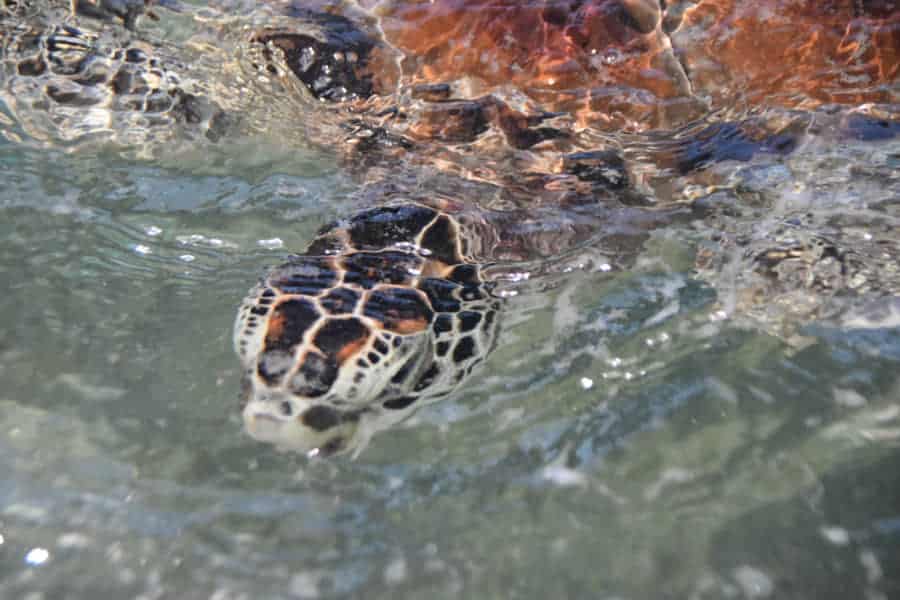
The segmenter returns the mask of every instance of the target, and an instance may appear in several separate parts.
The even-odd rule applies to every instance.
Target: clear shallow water
[[[419,597],[427,592],[437,597],[776,598],[890,598],[900,593],[900,482],[897,453],[900,436],[900,337],[896,329],[811,328],[802,347],[719,318],[716,291],[692,276],[694,245],[688,231],[673,229],[654,233],[633,270],[605,273],[602,258],[588,248],[568,263],[585,266],[523,285],[509,302],[500,347],[464,391],[419,412],[409,424],[381,435],[355,460],[310,461],[255,443],[241,432],[237,411],[238,369],[229,334],[236,304],[265,268],[306,243],[321,222],[352,209],[348,183],[324,156],[309,155],[306,172],[264,163],[216,176],[87,156],[67,156],[9,146],[0,147],[0,277],[5,282],[0,333],[0,470],[0,573],[4,598]]]
[[[695,177],[645,172],[646,189],[723,208],[730,219],[684,221],[653,232],[627,270],[607,269],[618,257],[598,242],[569,253],[526,281],[510,284],[499,347],[458,394],[421,410],[403,426],[381,433],[357,459],[309,460],[252,441],[242,432],[238,412],[239,365],[230,345],[236,305],[265,269],[305,246],[321,223],[354,210],[356,185],[325,154],[251,138],[160,152],[155,160],[124,160],[90,147],[70,154],[5,143],[0,151],[0,475],[0,598],[154,598],[505,597],[874,599],[900,597],[900,335],[895,318],[864,325],[827,318],[790,333],[768,329],[741,310],[740,250],[734,250],[732,277],[697,277],[694,257],[716,229],[763,239],[785,221],[807,213],[841,222],[847,234],[897,240],[898,142],[837,142],[825,132],[787,156],[758,154],[749,162],[723,161]],[[254,127],[261,132],[297,106],[287,99]],[[646,150],[635,136],[625,152],[638,163]],[[180,40],[177,22],[166,37]]]

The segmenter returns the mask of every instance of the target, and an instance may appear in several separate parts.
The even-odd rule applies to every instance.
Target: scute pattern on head
[[[247,383],[243,412],[248,431],[256,437],[294,450],[341,451],[360,449],[373,431],[402,419],[426,400],[443,396],[453,390],[489,352],[497,333],[493,313],[499,308],[477,264],[465,262],[459,222],[452,216],[413,202],[367,210],[324,228],[307,252],[272,270],[244,301],[235,324],[235,345],[244,366]]]

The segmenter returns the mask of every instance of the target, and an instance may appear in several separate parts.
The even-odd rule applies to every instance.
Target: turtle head
[[[462,261],[458,226],[451,217],[429,208],[409,204],[370,210],[325,228],[307,252],[274,269],[252,291],[239,310],[235,326],[235,345],[246,372],[243,414],[246,430],[255,438],[295,451],[332,453],[360,449],[374,433],[401,420],[426,401],[449,394],[485,356],[494,339],[497,301],[491,296],[478,266]]]

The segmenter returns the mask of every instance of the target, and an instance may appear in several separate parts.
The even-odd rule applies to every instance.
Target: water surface
[[[588,244],[564,255],[530,278],[505,285],[507,301],[499,346],[463,389],[378,437],[355,459],[310,460],[256,443],[242,432],[238,409],[239,365],[230,345],[236,305],[266,268],[303,249],[323,222],[354,211],[356,184],[327,153],[296,144],[280,148],[249,138],[178,160],[144,160],[98,149],[68,153],[3,142],[0,149],[0,468],[0,596],[12,598],[292,598],[499,597],[889,599],[900,594],[900,310],[879,319],[801,319],[773,331],[736,308],[739,278],[708,281],[694,270],[697,252],[720,223],[690,218],[650,233],[635,259],[622,269],[610,248]],[[756,155],[751,161],[727,160],[712,167],[727,187],[679,186],[699,201],[736,206],[728,226],[758,236],[798,214],[857,221],[855,232],[897,239],[899,141],[814,141],[788,156]]]

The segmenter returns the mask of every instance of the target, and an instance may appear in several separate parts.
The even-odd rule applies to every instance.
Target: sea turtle
[[[466,0],[357,2],[273,0],[251,6],[225,0],[216,8],[196,12],[201,36],[227,35],[239,49],[240,72],[280,84],[280,93],[298,98],[307,139],[327,146],[339,137],[347,166],[361,178],[363,210],[323,228],[306,252],[273,269],[242,303],[235,326],[235,344],[245,371],[243,417],[250,434],[285,447],[324,453],[359,450],[371,435],[453,390],[496,344],[501,302],[494,288],[506,263],[556,256],[583,243],[609,247],[625,267],[650,229],[677,221],[725,219],[725,233],[701,251],[697,270],[718,289],[730,251],[727,214],[709,200],[731,184],[715,165],[764,156],[780,159],[826,128],[834,137],[889,138],[897,134],[900,11],[888,0],[864,2],[846,0],[742,3],[729,0]],[[258,110],[230,85],[215,82],[226,73],[200,70],[159,39],[146,50],[131,35],[112,36],[79,19],[63,27],[43,13],[29,19],[5,19],[5,91],[4,102],[22,124],[41,110],[64,115],[28,129],[50,138],[48,131],[84,133],[84,118],[99,90],[105,114],[142,120],[142,131],[166,130],[141,140],[149,145],[176,134],[206,144],[241,127],[245,111]],[[758,236],[746,250],[760,279],[787,296],[803,282],[828,280],[829,289],[851,289],[854,278],[819,275],[851,254],[829,241],[810,254],[804,245],[828,237],[816,229],[800,242]],[[133,28],[144,3],[84,0],[74,3],[75,12],[114,17]],[[772,276],[800,256],[809,269],[805,278]],[[201,42],[190,46],[210,63],[223,58]],[[860,255],[877,272],[890,268],[892,260]],[[898,290],[891,283],[882,291],[893,298]],[[34,104],[19,108],[20,96]]]

